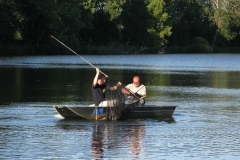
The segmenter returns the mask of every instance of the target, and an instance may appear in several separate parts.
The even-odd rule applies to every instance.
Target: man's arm
[[[114,86],[110,87],[110,90],[115,90],[120,86],[122,85],[121,82],[119,82]]]
[[[100,72],[100,69],[98,68],[96,68],[96,74],[93,81],[93,86],[94,88],[97,84],[98,77]]]
[[[130,85],[127,85],[127,86],[122,88],[122,93],[129,95],[131,92],[130,92],[128,87]]]

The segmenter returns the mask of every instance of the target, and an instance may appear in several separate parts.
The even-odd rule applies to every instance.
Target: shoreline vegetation
[[[67,49],[55,42],[51,37],[51,35],[55,37],[79,54],[106,54],[110,55],[123,54],[149,54],[194,53],[240,53],[240,5],[239,0],[223,0],[219,1],[213,0],[192,1],[186,0],[179,1],[173,0],[99,0],[95,1],[89,0],[73,0],[69,1],[59,0],[52,0],[48,1],[40,0],[0,0],[0,56],[42,55],[64,55],[68,54]]]
[[[80,46],[76,48],[70,48],[79,54],[84,55],[102,55],[133,54],[184,54],[205,53],[240,53],[240,47],[215,47],[214,52],[206,52],[195,50],[197,51],[192,51],[189,49],[193,46],[175,46],[165,47],[164,49],[154,48],[149,48],[138,46],[129,46],[118,44],[111,44],[113,45],[105,46],[96,46],[90,45],[84,46]],[[72,53],[66,48],[60,45],[59,46],[53,45],[8,45],[4,46],[0,45],[0,56],[17,56],[50,55],[71,55]]]

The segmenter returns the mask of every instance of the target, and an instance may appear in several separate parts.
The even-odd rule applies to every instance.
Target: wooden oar
[[[98,68],[96,67],[84,58],[78,54],[70,48],[67,46],[62,42],[53,36],[51,34],[51,37],[61,44],[72,52],[76,55],[78,56],[90,65],[94,68]],[[109,76],[107,75],[100,70],[101,73],[107,77]]]
[[[143,99],[147,97],[145,94],[144,96],[140,97],[139,100]]]

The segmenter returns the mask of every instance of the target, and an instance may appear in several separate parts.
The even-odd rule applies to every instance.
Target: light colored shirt
[[[132,83],[133,84],[129,84],[125,87],[131,91],[131,92],[136,93],[140,95],[146,95],[146,87],[143,85],[142,84],[137,87],[134,87],[136,86]]]

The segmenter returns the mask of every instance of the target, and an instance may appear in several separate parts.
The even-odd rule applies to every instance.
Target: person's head
[[[106,79],[105,75],[104,75],[100,73],[99,74],[97,82],[100,86],[101,85],[105,83]]]
[[[140,77],[138,76],[134,76],[133,79],[133,83],[135,87],[138,87],[140,84]]]

